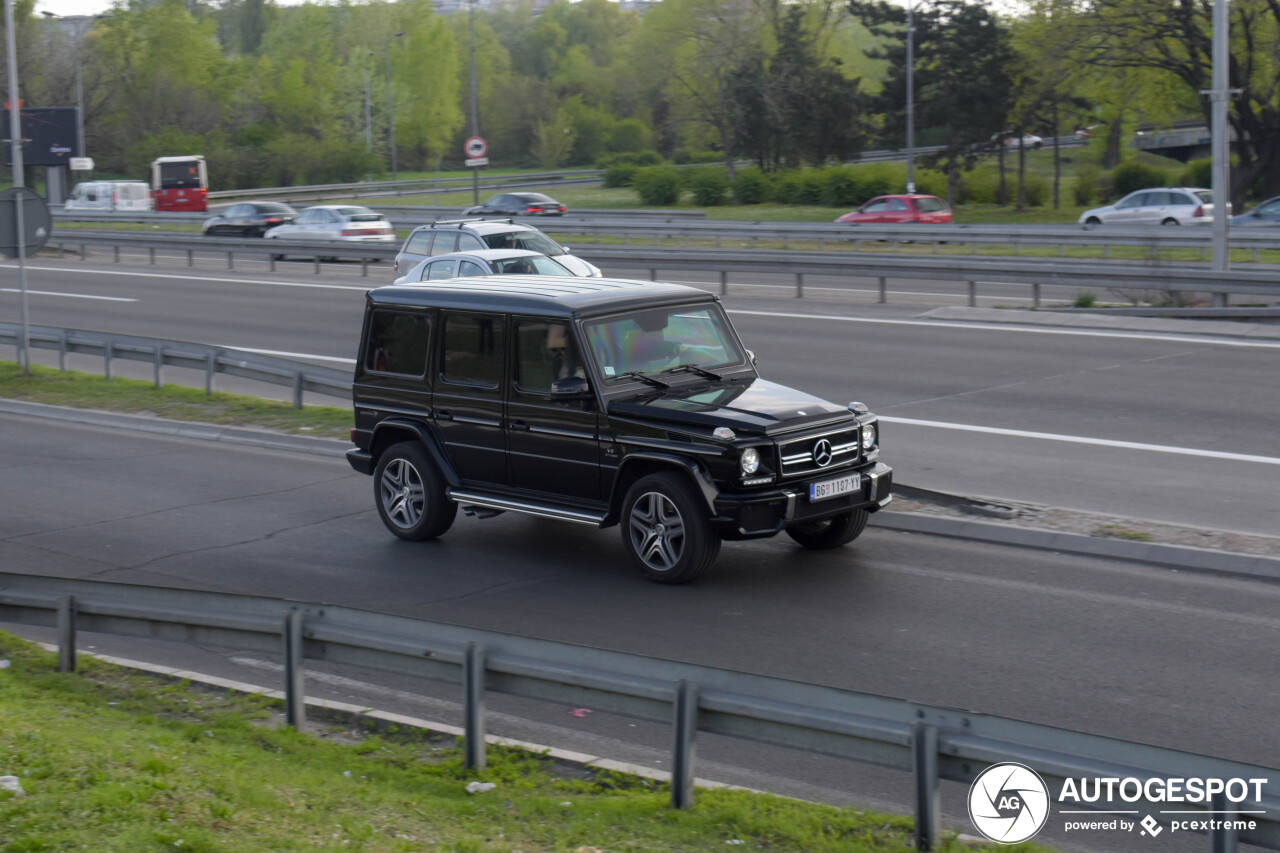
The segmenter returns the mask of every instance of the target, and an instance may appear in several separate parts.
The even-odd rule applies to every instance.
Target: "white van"
[[[144,181],[101,181],[99,182],[83,182],[76,185],[64,205],[64,210],[121,211],[150,211],[152,207],[150,188]]]

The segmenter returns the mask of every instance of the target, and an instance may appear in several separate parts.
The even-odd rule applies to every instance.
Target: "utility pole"
[[[1213,88],[1208,93],[1211,99],[1211,120],[1212,188],[1214,203],[1212,230],[1212,269],[1217,272],[1226,272],[1230,266],[1228,212],[1231,195],[1230,179],[1228,109],[1232,92],[1229,79],[1229,0],[1215,0],[1213,9],[1212,56],[1213,67],[1212,82]],[[1226,307],[1226,294],[1214,294],[1215,305]]]
[[[915,193],[914,174],[914,84],[913,78],[914,62],[914,0],[908,3],[907,12],[906,58],[906,148],[907,176],[907,193]]]
[[[394,102],[392,79],[392,69],[391,48],[395,39],[404,35],[403,31],[395,33],[387,43],[386,52],[386,64],[387,92],[389,123],[390,163],[393,176],[393,180],[398,180],[398,168],[395,135]]]
[[[15,188],[24,187],[24,174],[21,141],[21,123],[13,0],[4,0],[9,110],[9,128],[11,145],[12,183]],[[29,340],[29,314],[25,270],[25,243],[24,198],[19,192],[14,198],[15,210],[15,242],[19,264],[21,330],[19,352],[19,359],[24,375],[30,375]]]
[[[478,119],[477,82],[474,16],[476,0],[469,1],[470,58],[470,75],[471,127],[471,137],[479,137]],[[479,167],[475,166],[473,170],[473,205],[479,205],[478,184],[478,175]]]

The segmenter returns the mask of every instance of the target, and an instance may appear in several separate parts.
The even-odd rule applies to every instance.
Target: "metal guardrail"
[[[287,722],[297,728],[305,725],[305,661],[320,661],[461,685],[464,699],[464,759],[469,768],[485,767],[485,695],[495,693],[599,710],[673,726],[671,805],[680,809],[693,803],[696,735],[701,732],[817,753],[914,773],[916,849],[932,850],[942,841],[938,788],[940,779],[970,784],[990,764],[1011,760],[1033,768],[1052,785],[1083,777],[1130,779],[1264,779],[1256,798],[1231,804],[1221,795],[1188,811],[1196,816],[1247,812],[1254,829],[1209,831],[1213,852],[1228,853],[1242,843],[1280,850],[1280,770],[1014,720],[836,688],[312,602],[6,573],[0,573],[0,621],[57,629],[59,671],[75,670],[77,634],[81,631],[246,649],[283,655]],[[1139,798],[1124,807],[1163,807],[1142,783]]]
[[[393,181],[366,181],[334,184],[225,190],[207,193],[210,199],[291,198],[317,199],[322,198],[348,199],[411,195],[433,192],[437,190],[455,192],[468,190],[473,187],[473,177],[468,175],[442,178],[424,178]],[[540,186],[598,182],[605,171],[597,168],[556,172],[532,173],[488,177],[480,184],[481,188],[489,191]]]
[[[978,283],[994,282],[1029,286],[1033,305],[1040,308],[1043,285],[1161,291],[1170,293],[1197,292],[1213,293],[1217,304],[1225,305],[1229,295],[1280,296],[1280,277],[1272,270],[1231,270],[1226,272],[1121,261],[1058,262],[1023,258],[977,258],[969,256],[899,256],[871,253],[659,248],[593,244],[576,246],[575,254],[594,263],[646,268],[653,279],[661,271],[701,270],[719,272],[721,294],[728,293],[728,273],[774,273],[793,278],[796,297],[804,297],[805,275],[819,275],[878,279],[880,303],[888,302],[890,280],[915,279],[966,282],[969,305],[976,305]],[[367,261],[394,258],[397,244],[353,243],[310,243],[169,235],[122,236],[121,232],[55,233],[48,242],[61,253],[68,247],[79,248],[83,256],[89,246],[111,246],[118,262],[122,244],[149,252],[153,264],[157,248],[186,252],[189,267],[196,252],[226,252],[228,268],[233,268],[236,255],[269,256],[283,252],[313,259],[316,272],[320,272],[320,259],[337,254],[362,260],[362,275],[368,275]]]
[[[65,370],[67,354],[85,354],[102,357],[104,378],[112,379],[112,362],[117,359],[154,364],[154,384],[158,388],[163,386],[163,368],[167,366],[205,371],[205,393],[213,394],[215,375],[220,373],[292,389],[292,400],[295,408],[302,408],[304,391],[350,400],[352,378],[350,371],[321,367],[229,348],[193,343],[72,329],[29,326],[28,339],[31,349],[57,350],[59,370]],[[21,325],[12,323],[0,323],[0,344],[21,347]]]

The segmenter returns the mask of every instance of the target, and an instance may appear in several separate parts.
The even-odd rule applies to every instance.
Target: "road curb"
[[[871,515],[871,524],[887,529],[1152,564],[1176,569],[1280,581],[1280,559],[1184,546],[1165,545],[1092,537],[1034,528],[885,510]],[[0,399],[0,412],[88,425],[148,432],[156,434],[333,457],[341,457],[351,445],[347,441],[287,435],[265,431],[228,427],[12,400]]]
[[[886,529],[947,537],[1158,565],[1163,567],[1222,575],[1250,577],[1280,582],[1280,559],[1185,546],[1165,545],[1080,535],[1049,530],[886,510],[871,515],[870,524]]]

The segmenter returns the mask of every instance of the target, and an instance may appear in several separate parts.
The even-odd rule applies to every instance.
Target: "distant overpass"
[[[1137,149],[1148,151],[1185,162],[1196,159],[1211,157],[1211,133],[1208,127],[1201,125],[1179,126],[1166,130],[1137,131],[1131,146]],[[1236,136],[1233,130],[1228,128],[1230,142],[1234,144]]]

